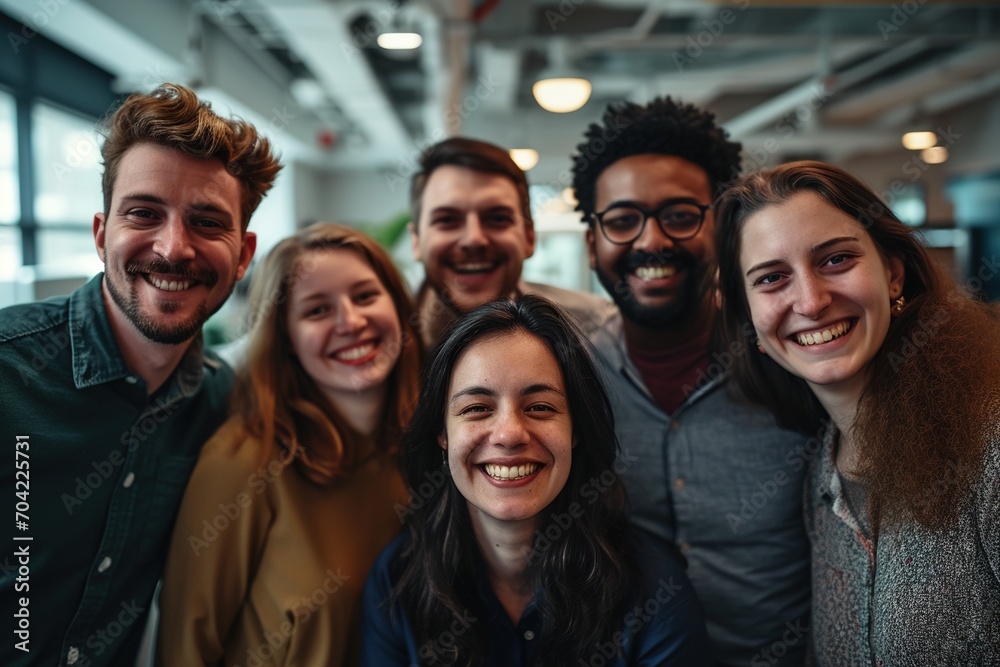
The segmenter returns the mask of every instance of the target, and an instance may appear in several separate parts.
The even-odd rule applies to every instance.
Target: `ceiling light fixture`
[[[385,32],[377,36],[376,42],[379,47],[388,50],[412,50],[421,46],[422,42],[422,37],[418,33],[412,32]]]
[[[921,160],[928,164],[940,164],[948,160],[949,155],[947,147],[943,146],[932,146],[923,149],[920,154]]]
[[[591,83],[585,79],[577,77],[558,77],[539,80],[533,84],[532,91],[534,98],[543,109],[556,113],[566,113],[578,110],[584,106],[589,99],[592,91]]]
[[[545,110],[556,113],[566,113],[578,110],[584,106],[591,96],[592,88],[590,81],[580,76],[569,66],[568,47],[565,39],[553,39],[550,43],[549,66],[532,86],[532,94],[539,105]]]
[[[509,150],[509,155],[516,165],[523,171],[528,171],[538,164],[539,158],[539,154],[535,149],[527,148],[517,148]]]
[[[912,131],[905,133],[902,137],[902,143],[904,147],[910,150],[923,150],[934,146],[937,142],[937,136],[935,132],[931,131]]]

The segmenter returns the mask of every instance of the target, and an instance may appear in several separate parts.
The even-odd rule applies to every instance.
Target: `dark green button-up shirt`
[[[37,664],[81,667],[133,663],[155,587],[161,573],[174,518],[199,449],[224,420],[233,373],[219,361],[203,354],[200,337],[190,348],[169,380],[150,397],[144,381],[126,366],[112,332],[102,298],[102,273],[69,296],[0,310],[0,488],[3,492],[0,546],[0,614],[5,632],[0,647],[0,664],[7,666]]]

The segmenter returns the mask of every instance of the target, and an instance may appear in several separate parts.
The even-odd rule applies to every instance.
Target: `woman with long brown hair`
[[[1000,318],[995,309],[967,297],[937,268],[912,229],[901,223],[868,187],[843,170],[818,162],[795,162],[750,175],[723,196],[717,220],[717,245],[725,331],[732,339],[746,342],[748,353],[738,356],[734,375],[743,394],[770,407],[783,423],[817,436],[803,454],[810,460],[804,508],[812,552],[813,594],[812,641],[818,665],[1000,664]]]
[[[401,527],[397,512],[408,498],[396,461],[403,428],[416,403],[421,349],[412,325],[412,309],[404,283],[386,253],[371,239],[351,228],[320,222],[277,244],[255,274],[251,295],[251,327],[247,363],[236,383],[233,415],[204,448],[188,486],[176,527],[164,577],[157,656],[160,665],[245,664],[356,664],[359,650],[361,589],[372,560]]]

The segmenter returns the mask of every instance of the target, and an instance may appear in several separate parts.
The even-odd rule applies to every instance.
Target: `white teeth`
[[[486,473],[495,479],[500,480],[515,480],[523,478],[535,472],[539,467],[539,463],[530,463],[518,466],[506,466],[488,463],[484,466]]]
[[[801,345],[808,346],[830,341],[843,335],[849,331],[851,327],[850,323],[844,321],[830,328],[819,332],[800,334],[795,335],[796,341]]]
[[[359,359],[371,353],[371,352],[375,347],[375,343],[369,343],[343,351],[339,352],[334,355],[336,359],[348,361]]]
[[[638,267],[634,273],[640,280],[649,280],[673,277],[676,273],[676,267],[667,265],[669,266],[643,267]]]
[[[189,280],[183,281],[172,280],[174,281],[162,280],[152,275],[148,275],[149,282],[159,289],[166,291],[178,291],[190,288],[193,283],[194,282]]]
[[[493,264],[489,263],[467,263],[465,264],[455,265],[455,270],[461,272],[466,273],[485,272],[490,270],[493,268]]]

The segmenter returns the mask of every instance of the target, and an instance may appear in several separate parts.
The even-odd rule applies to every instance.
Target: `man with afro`
[[[806,654],[810,590],[808,547],[800,506],[806,461],[803,436],[778,428],[770,414],[737,399],[727,388],[727,373],[736,355],[756,352],[714,337],[717,314],[714,280],[714,201],[740,170],[740,145],[729,140],[710,112],[663,97],[644,106],[630,103],[609,106],[599,124],[591,124],[573,159],[573,184],[587,230],[590,264],[617,307],[590,336],[613,402],[622,455],[619,466],[629,493],[632,523],[658,540],[666,554],[678,552],[687,563],[687,572],[704,607],[716,665],[802,665]]]

